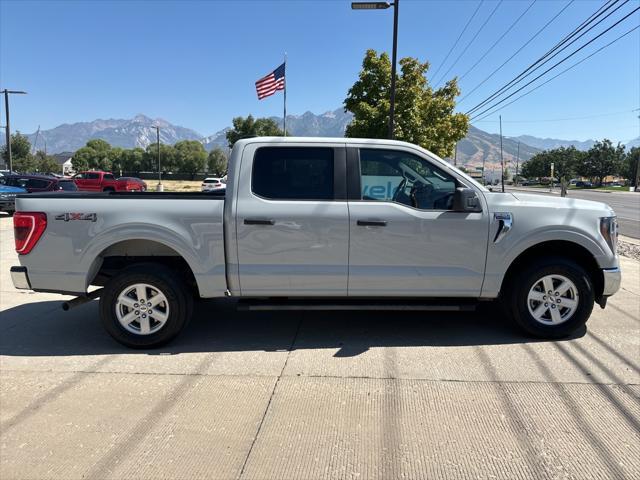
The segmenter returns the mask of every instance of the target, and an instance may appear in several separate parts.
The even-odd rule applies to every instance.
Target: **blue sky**
[[[12,128],[31,133],[40,125],[44,130],[61,124],[104,118],[129,118],[138,113],[161,118],[208,135],[230,124],[232,116],[252,114],[259,116],[282,115],[281,93],[258,102],[253,83],[281,63],[284,51],[288,54],[288,113],[300,114],[308,110],[318,113],[338,108],[358,74],[365,49],[391,50],[392,11],[351,11],[349,1],[232,1],[0,1],[0,88],[28,90],[29,95],[11,98]],[[580,140],[606,137],[624,141],[640,135],[639,111],[632,111],[640,107],[640,29],[535,92],[501,111],[505,135],[530,135]],[[438,68],[479,1],[421,1],[401,0],[398,54],[432,62],[432,74]],[[508,81],[594,12],[603,1],[575,1],[536,39],[486,83],[458,106],[464,112]],[[532,36],[543,24],[569,2],[538,0],[510,33],[460,82],[464,96]],[[504,1],[464,55],[447,76],[463,75],[528,6],[531,0]],[[440,74],[444,73],[498,3],[486,0]],[[577,61],[640,22],[640,11],[574,57]],[[640,5],[640,0],[632,0],[604,23],[608,24]],[[475,125],[491,132],[497,131],[497,114]]]

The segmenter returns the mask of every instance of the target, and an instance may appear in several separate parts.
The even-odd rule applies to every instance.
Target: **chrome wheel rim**
[[[115,310],[117,318],[121,326],[131,333],[138,335],[149,335],[157,332],[163,328],[169,317],[170,310],[168,301],[164,293],[154,286],[147,284],[140,283],[128,286],[121,291],[117,298]]]
[[[527,305],[530,313],[535,320],[543,324],[550,325],[555,325],[563,323],[567,321],[573,316],[579,305],[579,296],[577,287],[571,280],[566,277],[561,275],[554,274],[542,277],[534,283],[529,292],[527,299]]]

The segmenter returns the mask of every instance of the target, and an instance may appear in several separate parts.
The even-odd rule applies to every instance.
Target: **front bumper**
[[[621,271],[619,267],[608,269],[603,269],[603,289],[602,296],[605,297],[610,296],[614,294],[619,290],[621,283]]]
[[[24,289],[31,290],[31,287],[27,272],[27,268],[22,266],[13,266],[10,270],[11,277],[13,284],[16,289]]]

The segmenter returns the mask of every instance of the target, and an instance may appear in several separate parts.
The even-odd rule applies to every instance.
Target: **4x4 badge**
[[[97,220],[97,213],[64,213],[56,216],[54,220],[62,220],[66,222],[70,221],[81,220],[96,222]]]

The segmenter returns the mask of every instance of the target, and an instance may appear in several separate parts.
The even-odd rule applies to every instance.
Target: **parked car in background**
[[[226,188],[226,184],[222,182],[221,178],[213,177],[208,177],[203,180],[201,187],[201,191],[204,192],[221,190]]]
[[[42,192],[69,191],[76,191],[78,190],[73,180],[68,178],[62,178],[46,175],[26,175],[14,174],[12,175],[6,175],[0,178],[0,183],[9,186],[18,187],[25,190],[29,193]]]
[[[587,181],[577,181],[575,184],[576,188],[592,188],[593,186],[593,184],[591,182]]]
[[[25,189],[22,188],[4,185],[0,185],[0,211],[9,213],[11,216],[15,210],[15,198],[17,194],[23,193],[27,193]]]
[[[124,177],[116,179],[112,172],[96,171],[87,171],[76,174],[73,178],[77,186],[78,190],[85,191],[105,192],[114,191],[146,191],[146,183],[139,179],[133,179],[133,177]]]
[[[147,191],[147,184],[141,179],[134,177],[120,177],[116,180],[120,187],[124,181],[125,185],[123,191],[143,191],[141,192]],[[120,189],[116,191],[121,191]]]

